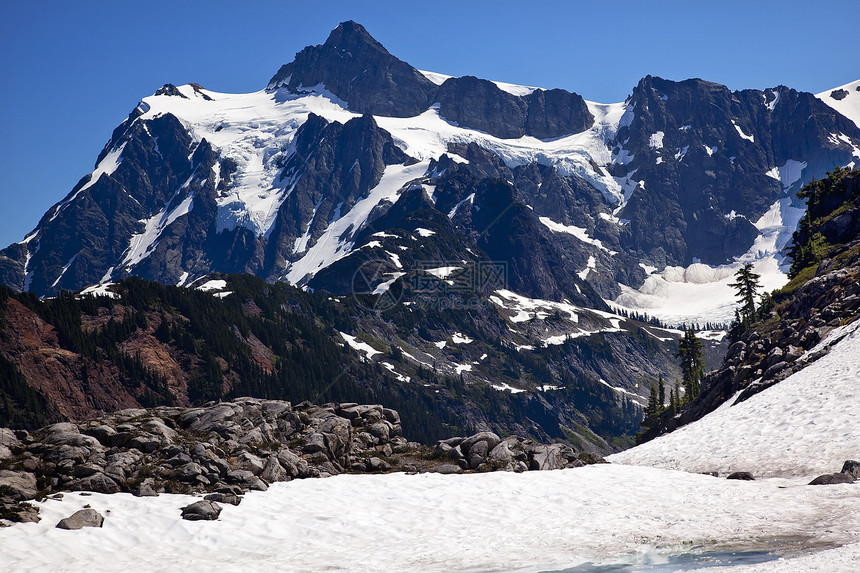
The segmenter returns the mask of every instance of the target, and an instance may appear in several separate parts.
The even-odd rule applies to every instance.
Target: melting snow
[[[474,202],[475,193],[472,193],[466,197],[455,205],[448,214],[448,218],[451,219],[453,218],[460,206],[467,202]]]
[[[445,278],[454,272],[463,268],[459,266],[445,266],[441,267],[429,269],[424,269],[424,273],[425,272],[434,276],[441,279]]]
[[[664,131],[658,131],[650,136],[649,141],[649,147],[656,149],[662,149],[663,147]]]
[[[338,332],[349,345],[349,346],[358,351],[365,353],[367,360],[371,359],[376,354],[383,354],[366,343],[357,340],[355,336],[348,335],[342,332]]]
[[[60,273],[51,286],[52,288],[56,286],[62,278],[65,273],[69,269],[76,259],[77,255],[76,252],[69,260],[63,268]]]
[[[79,295],[82,296],[88,295],[95,296],[105,296],[116,299],[120,298],[118,294],[108,289],[108,288],[116,283],[100,283],[102,284],[88,286],[80,291]]]
[[[455,344],[468,344],[474,341],[466,336],[458,332],[451,337],[452,342]]]
[[[738,404],[730,405],[730,402],[700,420],[650,442],[610,457],[611,462],[652,466],[694,472],[717,471],[723,473],[742,470],[751,471],[758,477],[811,476],[838,471],[845,459],[855,459],[860,447],[860,414],[856,407],[856,388],[860,375],[860,321],[856,321],[823,341],[823,347],[832,344],[841,336],[846,337],[833,345],[830,353],[779,383]]]
[[[224,290],[227,286],[226,280],[219,279],[215,280],[210,280],[194,288],[204,292]]]
[[[501,385],[491,384],[493,388],[499,391],[509,391],[514,394],[518,393],[525,392],[525,390],[517,388],[511,386],[506,383],[502,383]]]
[[[587,263],[587,265],[585,269],[577,273],[577,274],[582,281],[586,280],[588,275],[590,271],[596,268],[596,260],[594,256],[589,256]]]
[[[422,237],[428,237],[432,236],[436,234],[435,231],[430,230],[423,228],[416,228],[415,231],[417,233]]]
[[[603,246],[601,241],[590,237],[587,233],[586,229],[581,227],[564,225],[553,221],[547,217],[539,217],[539,221],[553,232],[571,234],[581,241],[595,246],[607,252],[612,252]]]
[[[740,136],[742,138],[751,142],[754,142],[754,135],[749,135],[744,132],[741,127],[737,125],[737,123],[733,120],[732,119],[732,123],[736,130]]]

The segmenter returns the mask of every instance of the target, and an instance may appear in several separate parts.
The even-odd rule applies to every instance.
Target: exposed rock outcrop
[[[76,423],[58,423],[27,434],[13,446],[0,471],[0,500],[5,514],[14,512],[19,502],[59,491],[129,492],[140,497],[162,493],[209,493],[204,500],[183,509],[184,519],[215,519],[220,511],[219,503],[238,505],[244,492],[267,489],[270,483],[310,477],[323,477],[345,473],[372,473],[393,471],[455,473],[462,472],[548,470],[602,462],[598,456],[580,453],[564,444],[539,444],[514,435],[503,439],[490,431],[441,441],[434,448],[407,441],[403,436],[399,413],[383,406],[350,403],[315,405],[306,402],[293,406],[289,402],[242,398],[231,402],[213,403],[197,408],[162,407],[151,409],[128,409],[100,419]]]

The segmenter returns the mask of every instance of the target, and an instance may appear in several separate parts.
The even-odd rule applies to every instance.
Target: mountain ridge
[[[791,197],[801,183],[860,156],[860,129],[819,100],[787,88],[733,92],[717,84],[693,79],[678,83],[646,75],[623,104],[594,104],[564,90],[512,89],[484,80],[425,75],[392,55],[357,23],[347,21],[335,29],[324,44],[303,49],[273,77],[265,92],[235,96],[210,92],[196,85],[165,86],[134,109],[99,155],[95,171],[50,211],[24,242],[11,245],[0,253],[0,280],[14,288],[46,294],[135,274],[173,284],[211,272],[249,272],[274,280],[302,283],[315,273],[362,246],[348,240],[371,221],[356,216],[351,228],[345,223],[327,253],[317,245],[380,179],[362,174],[356,196],[341,202],[328,169],[310,174],[295,154],[294,139],[311,113],[343,125],[366,111],[383,111],[367,129],[386,133],[410,162],[451,157],[463,167],[462,158],[451,150],[464,143],[480,147],[503,162],[490,170],[513,181],[518,169],[515,199],[536,213],[550,231],[545,240],[558,244],[569,230],[586,244],[565,247],[588,280],[607,301],[648,286],[643,282],[663,268],[701,263],[719,266],[756,253],[750,249],[763,231],[757,221],[780,200],[782,212],[800,203]],[[355,66],[371,63],[381,70],[397,69],[406,74],[368,74],[368,85],[352,83]],[[393,189],[367,211],[372,218],[396,202],[403,189]],[[412,125],[386,102],[416,101]],[[362,153],[379,154],[358,144],[336,169],[348,171]],[[532,165],[551,168],[551,187],[536,186]],[[93,227],[110,239],[105,247],[76,222],[93,218]],[[574,135],[532,141],[527,133],[531,128]],[[204,140],[215,156],[200,151],[199,165],[187,162]],[[417,87],[420,98],[388,97],[399,90]],[[790,128],[797,116],[813,111],[800,129]],[[77,201],[85,201],[65,223],[63,213]],[[362,97],[379,97],[384,109],[376,110]],[[756,262],[778,257],[779,244]],[[597,191],[604,200],[574,198]],[[314,179],[316,191],[295,189]],[[573,107],[552,103],[575,96]],[[249,105],[262,113],[238,112]],[[484,159],[476,172],[488,174]],[[437,182],[423,173],[428,188]],[[456,197],[455,205],[468,198],[468,193]],[[642,292],[627,299],[642,302]],[[643,272],[639,263],[658,270]],[[141,185],[152,189],[139,197]],[[194,168],[199,173],[184,185]],[[543,111],[532,115],[532,103]],[[493,131],[515,139],[493,137]],[[539,289],[524,294],[540,297]]]

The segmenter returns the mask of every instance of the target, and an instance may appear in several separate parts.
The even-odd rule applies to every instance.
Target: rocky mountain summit
[[[242,398],[230,402],[212,403],[196,408],[127,409],[105,417],[82,422],[54,424],[31,432],[0,429],[0,518],[15,521],[36,519],[24,501],[65,491],[129,492],[137,496],[153,496],[159,493],[207,493],[205,502],[239,504],[244,491],[265,490],[274,482],[351,473],[399,471],[453,473],[465,472],[551,470],[604,461],[597,455],[576,451],[566,444],[540,444],[514,435],[503,439],[490,431],[442,440],[433,447],[408,441],[403,435],[399,412],[379,405],[360,405],[353,403],[314,405],[307,402],[295,405],[282,401]],[[217,505],[187,509],[187,519],[206,519],[217,514]]]

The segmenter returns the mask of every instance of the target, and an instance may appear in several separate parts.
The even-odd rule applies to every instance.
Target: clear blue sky
[[[720,2],[681,1],[503,0],[413,2],[380,0],[274,1],[172,0],[120,1],[44,1],[5,0],[0,8],[0,229],[0,248],[19,240],[36,225],[41,215],[70,191],[79,178],[88,173],[114,128],[138,102],[164,84],[196,82],[222,93],[261,90],[274,72],[304,46],[323,43],[331,29],[343,20],[356,19],[393,54],[420,69],[574,91],[593,101],[622,101],[643,75],[652,74],[675,80],[699,77],[737,89],[770,87],[781,84],[805,91],[819,92],[860,78],[860,0],[724,0]]]

